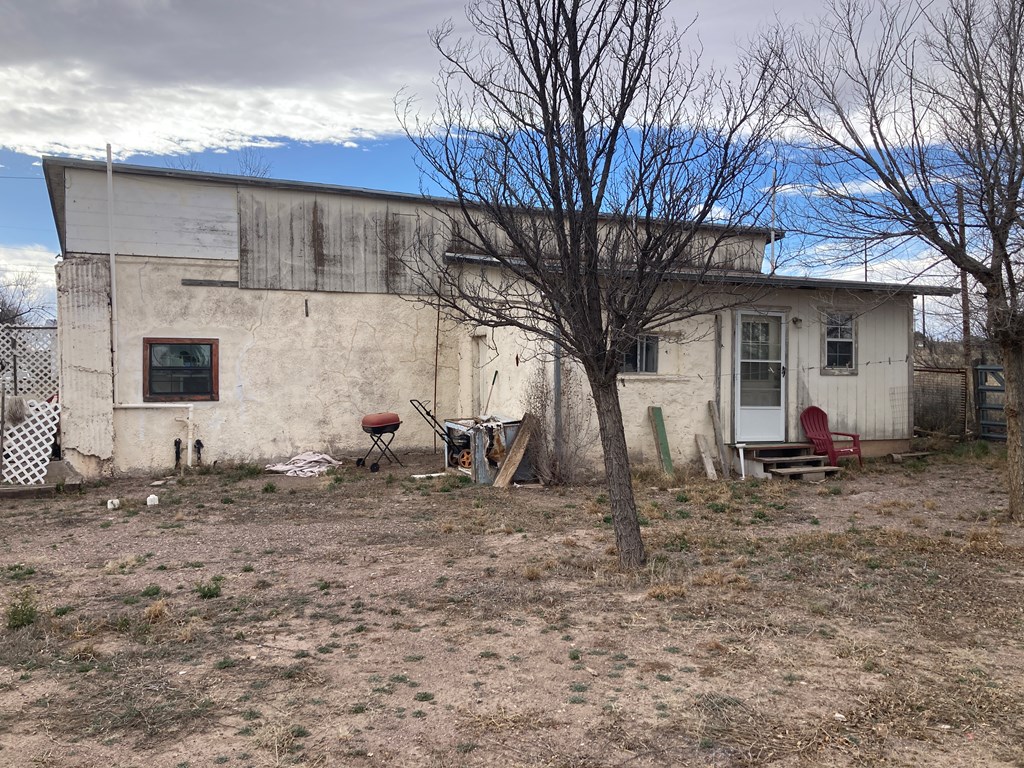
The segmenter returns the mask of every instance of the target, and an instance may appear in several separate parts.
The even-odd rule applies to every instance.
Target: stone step
[[[811,475],[820,475],[826,477],[833,475],[841,471],[841,467],[831,466],[806,466],[804,467],[772,468],[765,468],[769,473],[776,476],[799,480]]]

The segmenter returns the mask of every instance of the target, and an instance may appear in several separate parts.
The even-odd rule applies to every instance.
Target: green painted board
[[[673,473],[673,466],[661,407],[655,406],[648,406],[648,412],[652,426],[659,458],[663,471],[667,474]]]

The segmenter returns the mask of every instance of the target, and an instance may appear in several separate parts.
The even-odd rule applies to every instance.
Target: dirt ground
[[[410,479],[440,464],[434,456],[402,456],[407,468],[385,467],[375,476],[349,462],[336,475],[314,479],[282,478],[243,465],[151,486],[152,479],[120,480],[51,499],[0,501],[0,764],[7,766],[539,766],[1024,766],[1024,529],[1006,521],[1000,457],[949,454],[906,465],[873,464],[826,483],[672,481],[641,472],[636,481],[650,565],[637,575],[617,572],[605,491],[599,486],[499,490],[465,485],[456,478]]]

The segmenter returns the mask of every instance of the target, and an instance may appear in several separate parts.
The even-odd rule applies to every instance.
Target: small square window
[[[823,353],[824,361],[823,370],[833,372],[854,372],[856,368],[856,360],[855,315],[850,312],[825,312],[824,317],[824,346]]]
[[[219,372],[218,339],[163,338],[145,338],[143,342],[144,359],[143,364],[143,401],[148,402],[173,401],[215,401],[219,399]]]
[[[621,369],[621,373],[658,373],[658,347],[659,337],[655,335],[644,335],[639,337],[635,345],[624,354]]]

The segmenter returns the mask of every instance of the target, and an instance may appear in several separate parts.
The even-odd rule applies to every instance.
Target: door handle
[[[781,370],[781,376],[784,378],[787,374],[787,369],[785,365],[782,365]]]

